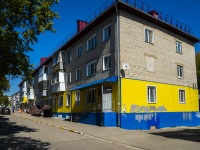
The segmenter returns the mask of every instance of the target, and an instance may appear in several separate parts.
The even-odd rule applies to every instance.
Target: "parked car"
[[[31,115],[38,116],[51,116],[51,110],[52,106],[50,105],[46,105],[42,108],[41,109],[39,105],[35,105],[31,107],[30,110]]]
[[[5,108],[1,108],[1,114],[10,115],[11,114],[11,110],[9,108],[3,107]]]

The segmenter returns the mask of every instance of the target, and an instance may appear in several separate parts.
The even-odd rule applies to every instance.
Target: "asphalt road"
[[[30,149],[35,150],[44,150],[48,149],[57,150],[115,150],[119,149],[122,150],[126,150],[130,148],[128,148],[111,143],[96,139],[92,138],[93,137],[86,136],[61,129],[57,127],[53,127],[49,125],[40,123],[14,116],[15,115],[0,115],[0,150],[26,150]]]

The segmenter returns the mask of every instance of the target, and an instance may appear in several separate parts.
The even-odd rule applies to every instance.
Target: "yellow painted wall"
[[[198,111],[199,109],[198,90],[193,88],[189,87],[174,85],[160,83],[137,80],[121,78],[121,105],[122,103],[121,109],[127,112],[127,113],[132,112],[135,110],[132,106],[136,105],[142,108],[142,106],[147,107],[154,106],[157,108],[166,108],[166,112],[171,112],[192,111]],[[148,103],[147,100],[147,86],[149,85],[156,86],[157,100],[157,102],[153,104]],[[186,103],[179,103],[179,92],[178,94],[179,89],[184,89],[186,93]],[[145,111],[140,111],[143,112]]]
[[[20,103],[25,103],[29,100],[28,99],[26,96],[22,98],[22,102]]]
[[[89,87],[93,89],[96,88],[96,102],[92,103],[87,103],[86,93],[87,89],[81,89],[80,92],[80,104],[77,104],[76,101],[76,91],[69,91],[61,93],[59,93],[57,98],[56,99],[56,106],[53,106],[52,109],[53,112],[62,113],[80,113],[93,112],[97,112],[101,111],[102,103],[101,87],[100,85],[96,85],[98,86]],[[105,82],[104,87],[112,87],[112,100],[114,101],[113,104],[113,110],[116,111],[117,111],[118,107],[118,98],[117,91],[118,91],[117,87],[117,83],[106,83]],[[69,93],[71,93],[71,106],[66,106],[67,100],[66,101],[68,92]],[[62,107],[58,107],[58,102],[59,96],[62,96],[63,94],[63,105]]]

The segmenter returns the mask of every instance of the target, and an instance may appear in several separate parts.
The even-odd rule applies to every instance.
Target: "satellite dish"
[[[129,69],[129,64],[125,63],[124,63],[122,67],[123,67],[123,71],[124,69],[125,71]]]

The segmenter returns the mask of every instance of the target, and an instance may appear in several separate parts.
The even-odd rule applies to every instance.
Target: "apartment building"
[[[111,1],[103,6],[100,12],[89,22],[84,22],[78,21],[77,33],[69,39],[34,71],[35,84],[34,89],[38,91],[33,98],[36,104],[43,106],[46,104],[51,104],[53,113],[55,117],[63,118],[82,123],[104,126],[118,126],[125,129],[144,129],[169,127],[186,125],[191,126],[200,125],[198,96],[195,59],[194,43],[200,40],[191,34],[191,28],[175,20],[136,0],[120,0],[116,1]]]
[[[24,110],[27,109],[28,96],[27,95],[27,80],[23,80],[19,85],[20,89],[19,93],[20,91],[20,109]]]
[[[20,100],[20,92],[18,92],[14,93],[11,97],[11,106],[15,108],[19,108],[20,106],[19,107],[20,103],[19,104]]]

